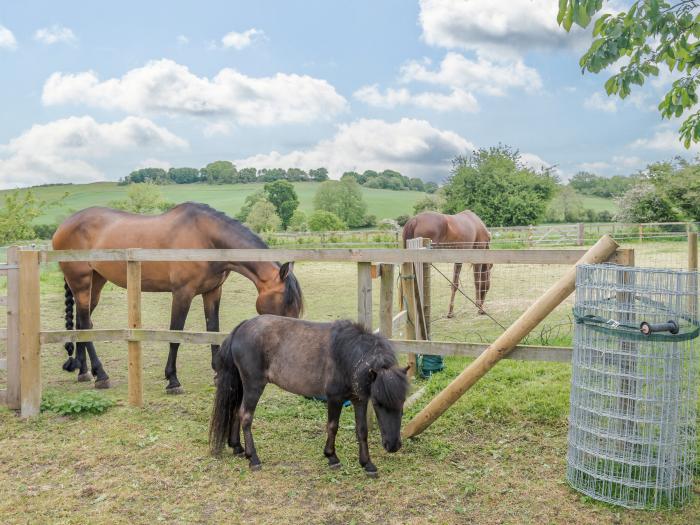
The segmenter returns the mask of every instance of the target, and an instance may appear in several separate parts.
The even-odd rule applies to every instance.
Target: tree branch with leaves
[[[686,117],[679,130],[680,138],[686,148],[700,141],[700,111],[691,112],[698,102],[697,90],[700,78],[700,16],[697,12],[700,0],[680,0],[673,2],[658,0],[640,0],[633,3],[627,11],[601,14],[594,22],[592,33],[594,40],[579,62],[584,72],[598,73],[619,61],[629,60],[605,82],[605,89],[608,95],[617,95],[623,99],[630,95],[633,86],[642,86],[647,78],[658,76],[660,67],[665,67],[679,75],[657,107],[664,119]],[[569,32],[574,24],[586,28],[603,9],[604,0],[559,0],[558,23]]]

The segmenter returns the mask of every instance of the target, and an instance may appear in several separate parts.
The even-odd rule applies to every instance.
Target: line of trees
[[[210,184],[234,184],[258,182],[267,183],[282,180],[293,182],[323,182],[329,180],[328,169],[322,167],[306,171],[298,168],[268,168],[258,169],[251,167],[239,169],[230,161],[215,161],[200,169],[188,167],[171,168],[168,170],[150,167],[132,171],[129,175],[120,179],[119,184],[124,185],[139,183],[151,183],[156,185],[205,183]],[[386,170],[379,172],[372,170],[367,170],[362,173],[351,171],[343,173],[342,178],[355,180],[360,185],[372,188],[395,190],[410,190],[433,193],[438,189],[438,184],[431,182],[426,183],[418,177],[409,178],[394,170]]]

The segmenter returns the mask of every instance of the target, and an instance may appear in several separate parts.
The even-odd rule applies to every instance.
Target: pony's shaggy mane
[[[397,362],[394,351],[389,341],[381,335],[373,334],[360,324],[345,320],[334,322],[331,331],[331,352],[334,359],[342,371],[352,378],[353,389],[358,393],[367,396],[371,395],[380,403],[390,408],[400,408],[403,403],[408,387],[407,377],[397,367]],[[376,379],[372,381],[372,370],[376,375]]]

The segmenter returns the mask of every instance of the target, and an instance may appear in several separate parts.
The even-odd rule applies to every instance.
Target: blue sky
[[[201,2],[5,2],[0,5],[0,95],[4,101],[0,129],[0,187],[13,187],[44,183],[115,180],[139,166],[200,166],[217,159],[233,160],[240,167],[328,167],[336,179],[346,170],[390,169],[440,182],[447,175],[451,158],[475,148],[504,143],[520,149],[525,162],[535,167],[556,165],[563,179],[584,168],[604,175],[629,174],[651,162],[683,153],[674,133],[678,123],[663,122],[654,107],[671,80],[668,74],[640,90],[627,102],[607,98],[601,89],[607,75],[582,75],[577,64],[588,38],[584,32],[564,33],[554,22],[557,0],[430,0]]]

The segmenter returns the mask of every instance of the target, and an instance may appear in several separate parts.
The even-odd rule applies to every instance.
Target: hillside
[[[31,188],[39,198],[50,202],[59,198],[65,193],[69,194],[60,206],[50,208],[35,221],[39,224],[57,223],[72,212],[91,206],[105,206],[110,201],[126,198],[127,186],[119,186],[112,181],[87,184],[63,185]],[[166,200],[178,203],[188,201],[193,201],[205,203],[232,216],[239,211],[247,195],[263,188],[263,182],[249,184],[221,185],[193,184],[159,186]],[[413,205],[426,194],[413,191],[397,191],[367,188],[362,187],[362,191],[368,207],[368,213],[376,215],[378,219],[394,218],[402,214],[412,215]],[[320,183],[293,183],[300,200],[300,209],[306,212],[313,212],[313,198]],[[1,198],[7,190],[0,193]]]

